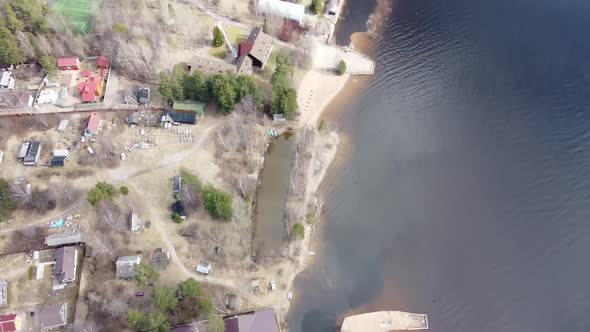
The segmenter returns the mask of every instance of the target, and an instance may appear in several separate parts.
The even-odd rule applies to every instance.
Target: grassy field
[[[82,34],[86,34],[92,31],[93,0],[54,0],[51,5],[51,9],[56,12],[62,14],[69,19],[76,32]]]

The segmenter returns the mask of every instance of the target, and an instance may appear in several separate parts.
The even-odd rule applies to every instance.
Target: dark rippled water
[[[290,331],[334,331],[343,312],[386,309],[428,313],[432,332],[590,331],[590,6],[590,2],[577,0],[497,0],[491,1],[459,0],[403,0],[394,2],[394,9],[373,54],[378,63],[376,74],[364,93],[337,117],[353,145],[349,161],[343,165],[332,183],[328,183],[326,223],[322,237],[323,247],[317,261],[296,281],[296,300],[289,319]],[[359,30],[373,4],[358,0],[351,0],[339,41],[352,29]]]

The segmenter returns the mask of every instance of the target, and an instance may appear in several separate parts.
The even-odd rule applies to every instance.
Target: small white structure
[[[268,15],[272,15],[281,17],[298,22],[300,24],[302,24],[305,13],[305,9],[304,5],[278,0],[259,0],[257,9],[260,14]]]
[[[138,231],[140,227],[140,220],[137,214],[138,213],[133,212],[130,214],[129,221],[129,229],[132,231]]]
[[[209,275],[211,271],[212,267],[210,263],[209,263],[202,262],[197,265],[196,270],[197,272],[202,274],[205,275]]]
[[[3,155],[4,155],[3,151],[0,151],[0,164],[2,164],[3,160]]]
[[[56,157],[65,157],[65,158],[69,157],[69,151],[66,149],[58,149],[53,151],[53,156]]]
[[[57,130],[60,132],[62,132],[66,130],[68,126],[69,122],[69,120],[65,119],[67,120],[62,120],[59,124]]]
[[[37,98],[37,104],[42,105],[51,104],[55,104],[58,99],[58,92],[54,90],[50,89],[45,89],[47,90],[42,90]]]
[[[12,71],[2,71],[0,77],[0,89],[14,90],[15,88],[15,81],[12,75]]]

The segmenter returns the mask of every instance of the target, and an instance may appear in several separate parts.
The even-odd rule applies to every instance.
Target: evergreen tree
[[[2,27],[0,30],[0,62],[7,64],[17,64],[21,63],[25,60],[21,50],[19,48],[15,37],[8,28]]]
[[[197,100],[203,102],[207,102],[209,97],[209,91],[207,83],[207,79],[203,73],[199,71],[195,71],[192,75],[187,75],[184,81],[184,94],[186,98]]]
[[[215,26],[213,30],[213,47],[219,47],[223,45],[224,43],[224,38],[223,34],[219,28],[220,27]]]
[[[236,102],[236,97],[237,95],[235,87],[234,82],[232,82],[234,75],[225,74],[216,74],[211,77],[210,82],[210,86],[211,94],[217,105],[220,111],[225,112],[231,112]]]

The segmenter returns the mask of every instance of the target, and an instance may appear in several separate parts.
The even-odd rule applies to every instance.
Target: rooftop
[[[6,306],[8,302],[8,282],[6,281],[0,281],[0,308]]]
[[[17,323],[16,325],[17,314],[3,314],[5,315],[0,315],[0,332],[12,332],[17,331]]]
[[[269,308],[270,309],[263,309],[256,311],[235,315],[224,319],[226,332],[279,332],[278,325],[274,310]]]
[[[69,246],[67,247],[61,247],[56,249],[54,257],[55,257],[56,263],[53,274],[57,280],[61,283],[67,282],[74,281],[76,276],[77,258],[77,248],[73,246]]]
[[[173,110],[189,111],[197,113],[201,118],[204,115],[205,103],[200,102],[193,100],[185,100],[183,101],[174,101],[173,108]]]
[[[128,279],[136,277],[136,267],[141,261],[141,257],[136,255],[132,256],[122,256],[117,258],[116,265],[116,277],[121,278]]]
[[[40,311],[39,316],[39,320],[43,329],[49,329],[65,325],[67,324],[67,304],[63,303],[64,304],[52,304],[45,307]]]
[[[207,76],[217,74],[223,74],[227,72],[236,72],[236,66],[222,61],[197,56],[192,63],[188,64],[190,67],[189,74],[191,74],[197,70],[201,71]]]

